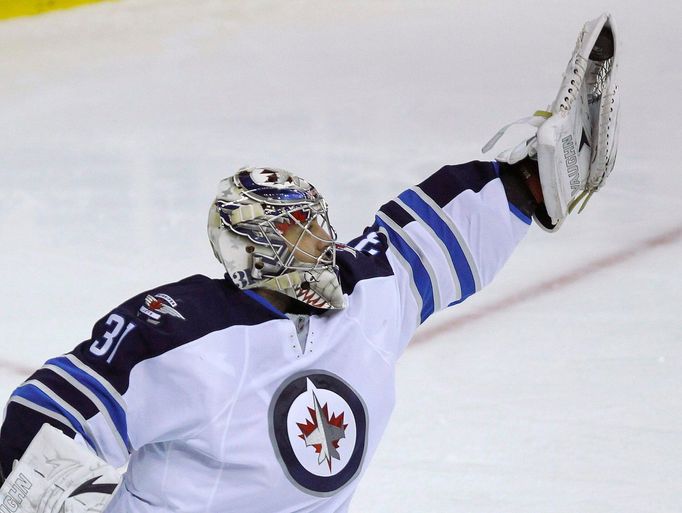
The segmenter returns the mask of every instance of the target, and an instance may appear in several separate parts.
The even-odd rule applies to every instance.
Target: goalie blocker
[[[120,481],[120,473],[91,452],[49,424],[44,424],[19,461],[15,461],[13,469],[0,489],[0,513],[99,513],[104,511]]]
[[[528,124],[538,128],[534,136],[499,154],[497,160],[514,165],[526,158],[537,160],[543,203],[534,216],[537,222],[548,231],[556,231],[570,212],[579,204],[581,212],[592,195],[602,187],[613,168],[617,154],[619,101],[617,77],[618,65],[618,45],[613,17],[606,13],[597,18],[587,22],[579,34],[575,49],[568,64],[557,96],[547,111],[537,111],[534,115],[504,126],[483,148],[483,152],[490,150],[510,126],[517,124]]]

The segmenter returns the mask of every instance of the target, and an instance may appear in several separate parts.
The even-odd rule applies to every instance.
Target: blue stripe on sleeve
[[[84,428],[77,419],[36,386],[29,383],[21,386],[14,391],[12,395],[21,397],[31,402],[62,415],[71,423],[71,427],[81,435],[91,447],[96,452],[96,447],[94,442],[86,433]]]
[[[529,225],[532,223],[531,218],[519,210],[515,205],[510,202],[509,203],[509,208],[512,213],[518,218],[526,224]]]
[[[399,195],[399,198],[408,206],[418,214],[421,219],[430,227],[443,243],[447,249],[451,260],[454,266],[461,285],[462,299],[464,299],[476,292],[476,288],[474,276],[468,261],[457,239],[450,228],[428,203],[425,202],[417,193],[409,189]]]
[[[106,388],[97,379],[76,366],[63,356],[47,360],[46,364],[51,364],[62,369],[91,391],[100,400],[107,410],[118,432],[128,448],[130,448],[130,441],[128,435],[126,415],[122,407],[112,396]]]
[[[377,217],[375,219],[377,225],[385,229],[391,243],[396,249],[410,265],[417,289],[422,299],[422,309],[420,313],[420,319],[422,323],[434,312],[434,293],[432,284],[428,272],[417,254],[402,237],[383,221]]]

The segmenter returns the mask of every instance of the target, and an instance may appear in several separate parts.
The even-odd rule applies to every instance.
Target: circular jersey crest
[[[322,370],[311,370],[293,376],[284,382],[274,394],[269,411],[270,435],[275,453],[290,481],[304,492],[319,496],[331,495],[349,483],[359,472],[366,448],[367,426],[367,414],[365,405],[359,395],[339,377]]]

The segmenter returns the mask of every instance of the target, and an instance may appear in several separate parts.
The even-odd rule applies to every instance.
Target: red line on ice
[[[510,308],[543,295],[548,294],[579,281],[603,270],[614,267],[642,254],[662,246],[676,242],[682,235],[682,225],[609,255],[595,259],[573,270],[523,289],[484,306],[473,312],[459,317],[449,322],[439,324],[419,330],[410,344],[422,343],[434,337],[460,328],[465,325]]]
[[[0,360],[0,373],[4,374],[9,373],[15,374],[20,376],[24,376],[28,377],[35,370],[27,366],[17,363],[5,360]]]

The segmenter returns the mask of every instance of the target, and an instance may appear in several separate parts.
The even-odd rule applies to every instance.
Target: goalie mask
[[[220,182],[217,195],[210,209],[208,223],[208,234],[215,256],[223,265],[234,284],[241,289],[265,288],[282,293],[310,306],[323,309],[339,309],[345,306],[336,264],[336,234],[328,219],[328,208],[324,199],[311,184],[287,171],[273,168],[241,168],[237,174]]]

